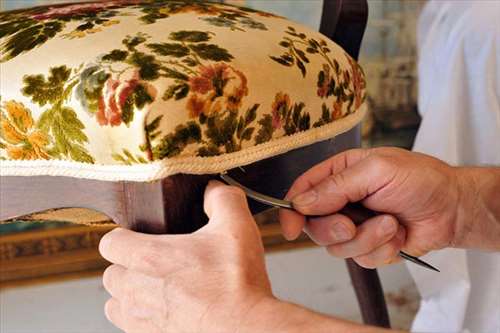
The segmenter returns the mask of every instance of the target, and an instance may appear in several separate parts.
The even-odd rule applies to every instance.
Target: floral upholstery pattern
[[[357,124],[363,116],[365,96],[364,74],[360,66],[338,46],[319,33],[281,17],[246,8],[191,0],[112,0],[101,2],[44,6],[0,13],[0,159],[2,175],[24,175],[47,174],[111,180],[151,180],[181,172],[192,173],[219,172],[335,136]]]

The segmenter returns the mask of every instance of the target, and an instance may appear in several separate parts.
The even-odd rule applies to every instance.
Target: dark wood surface
[[[24,177],[4,176],[0,178],[0,220],[7,220],[16,217],[47,210],[53,208],[76,207],[94,209],[103,212],[115,221],[121,221],[126,220],[126,205],[124,199],[124,188],[122,182],[107,182],[65,177],[43,176]]]
[[[325,31],[331,39],[341,46],[349,54],[354,58],[358,59],[360,48],[367,22],[368,16],[368,2],[365,0],[325,0],[324,7],[327,10],[331,10],[336,8],[340,8],[340,14],[335,14],[336,20],[335,28],[331,36],[331,30]],[[331,29],[325,21],[324,25],[326,29]]]
[[[342,10],[343,0],[323,0],[322,16],[321,14],[320,29],[319,27],[320,32],[329,38],[333,40],[337,26],[338,21]]]
[[[123,182],[123,193],[126,210],[125,211],[126,215],[122,221],[117,221],[118,224],[123,225],[132,230],[154,234],[163,234],[167,232],[167,226],[164,222],[167,220],[168,208],[164,202],[164,196],[167,192],[163,185],[163,180],[151,182]]]
[[[206,217],[203,211],[203,191],[209,179],[216,176],[196,176],[179,174],[155,182],[110,182],[66,177],[46,176],[19,177],[11,176],[0,177],[0,221],[8,220],[17,217],[56,208],[86,208],[96,210],[105,214],[118,224],[126,228],[147,233],[181,233],[192,232],[206,223]]]

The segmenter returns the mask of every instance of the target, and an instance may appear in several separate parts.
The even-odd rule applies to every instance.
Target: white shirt
[[[414,150],[435,156],[453,165],[500,165],[500,1],[429,1],[420,15],[418,30],[419,64],[419,111],[422,117],[422,123],[415,142]],[[411,330],[421,332],[500,332],[500,253],[489,253],[469,250],[447,249],[429,254],[423,258],[441,269],[441,273],[430,272],[415,266],[407,265],[422,296],[421,305]]]

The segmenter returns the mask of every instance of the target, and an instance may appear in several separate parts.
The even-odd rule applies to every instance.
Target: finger
[[[384,162],[383,158],[376,156],[369,156],[338,173],[328,176],[315,185],[309,190],[298,195],[292,198],[293,205],[296,210],[305,215],[324,215],[333,213],[338,211],[342,208],[349,202],[356,202],[364,199],[381,189],[393,179],[396,171],[391,163]],[[369,207],[368,208],[374,209],[377,207]]]
[[[291,198],[310,189],[321,182],[321,181],[329,176],[336,174],[342,171],[346,168],[352,166],[369,155],[371,150],[365,149],[352,149],[340,153],[316,165],[297,178],[288,192],[286,198],[290,199]]]
[[[246,230],[249,228],[256,229],[255,223],[252,215],[249,209],[246,196],[240,188],[233,186],[229,186],[217,181],[210,181],[205,191],[204,200],[204,209],[210,220],[209,224],[210,228],[239,229],[242,227]]]
[[[398,230],[398,222],[392,215],[378,215],[364,222],[357,227],[357,231],[355,237],[351,240],[346,242],[327,246],[327,249],[329,253],[337,257],[346,258],[357,257],[373,251],[393,238]]]
[[[113,298],[112,298],[106,302],[105,307],[105,315],[110,322],[120,329],[127,333],[142,333],[144,332],[159,333],[162,331],[149,319],[143,319],[134,317],[128,314],[122,307],[119,301]]]
[[[312,188],[330,175],[343,171],[347,166],[351,166],[364,158],[369,154],[369,150],[363,149],[352,149],[336,155],[316,165],[297,178],[289,190],[285,198],[289,200],[294,197]],[[279,218],[283,235],[288,240],[294,240],[300,235],[305,226],[306,220],[304,216],[291,210],[284,209],[280,209],[279,214]]]
[[[116,299],[112,298],[105,303],[104,312],[107,319],[114,325],[125,332],[125,328],[126,330],[124,317],[121,312],[120,302]]]
[[[367,254],[353,258],[360,266],[371,269],[396,262],[400,260],[398,255],[405,242],[406,234],[405,228],[400,225],[396,234],[391,240],[373,251]]]
[[[156,278],[133,271],[127,270],[123,267],[118,265],[111,265],[105,271],[103,275],[103,285],[113,298],[120,300],[123,303],[127,303],[127,307],[132,309],[136,316],[144,318],[150,317],[152,311],[162,312],[165,308],[164,299],[161,295],[163,291],[163,283],[161,279]]]
[[[103,286],[113,298],[119,299],[125,292],[125,287],[123,284],[124,277],[123,277],[126,273],[126,269],[122,266],[114,264],[107,267],[103,274]]]
[[[283,235],[288,241],[294,240],[299,237],[305,225],[306,221],[304,215],[300,214],[289,209],[279,209],[279,219],[281,226]]]
[[[347,216],[339,214],[332,215],[310,219],[306,224],[305,231],[314,242],[321,246],[325,246],[339,243],[351,240],[356,235],[356,227],[352,221]]]
[[[331,158],[320,163],[310,169],[298,178],[296,180],[288,192],[285,198],[288,199],[292,198],[298,194],[307,191],[326,177],[334,173],[342,171],[346,166],[354,164],[369,154],[369,150],[363,149],[353,149],[336,155]],[[294,240],[300,235],[305,225],[306,220],[304,216],[291,210],[281,209],[279,211],[279,218],[283,235],[288,240]]]
[[[185,255],[184,250],[186,246],[182,235],[149,235],[135,232],[121,228],[116,228],[105,235],[101,240],[99,246],[99,250],[102,256],[107,260],[111,262],[122,266],[128,269],[152,276],[165,276],[171,272],[179,269],[182,264]]]

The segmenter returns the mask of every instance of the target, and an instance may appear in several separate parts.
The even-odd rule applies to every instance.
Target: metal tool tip
[[[422,267],[438,272],[440,272],[440,270],[433,266],[425,262],[417,257],[410,255],[402,251],[399,254],[401,257],[412,262],[421,266]]]

